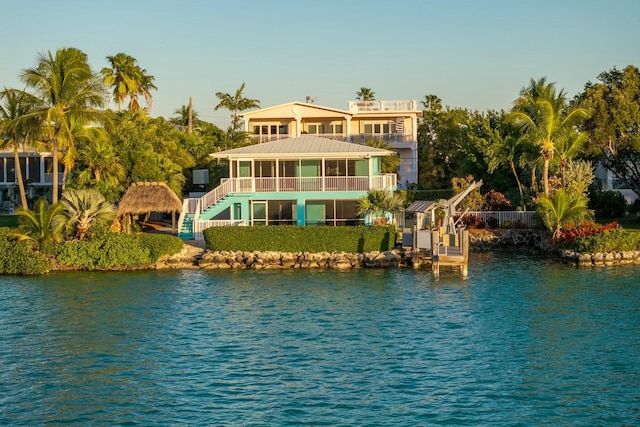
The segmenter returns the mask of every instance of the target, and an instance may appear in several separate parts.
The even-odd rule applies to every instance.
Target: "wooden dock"
[[[419,268],[424,264],[431,263],[434,277],[440,277],[440,266],[449,266],[458,267],[463,277],[468,277],[469,241],[469,230],[459,229],[457,235],[450,234],[441,236],[438,231],[431,231],[431,241],[432,247],[430,251],[422,250],[414,247],[411,255],[412,263],[415,268]]]

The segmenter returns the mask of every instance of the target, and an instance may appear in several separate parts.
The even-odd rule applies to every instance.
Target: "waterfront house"
[[[336,109],[317,105],[310,100],[306,103],[294,102],[247,112],[241,115],[244,121],[244,130],[260,143],[265,142],[299,137],[306,134],[360,144],[364,144],[367,139],[384,140],[398,155],[401,160],[399,169],[398,187],[403,188],[418,181],[418,156],[417,152],[418,118],[422,116],[422,111],[418,109],[418,102],[414,100],[386,101],[349,101],[347,110]]]
[[[201,197],[185,199],[178,225],[181,236],[199,238],[202,230],[212,226],[229,225],[331,225],[335,226],[363,224],[366,220],[355,215],[358,200],[372,189],[392,191],[397,188],[397,175],[381,173],[381,157],[393,155],[391,151],[313,135],[304,135],[299,137],[283,139],[210,154],[214,159],[226,159],[229,163],[229,178],[223,179],[220,185]]]
[[[50,197],[51,193],[53,178],[52,168],[53,162],[52,154],[47,152],[38,152],[33,149],[21,147],[19,151],[19,158],[23,180],[25,184],[28,199],[34,200],[43,195]],[[12,213],[16,207],[20,205],[20,200],[14,155],[12,149],[0,150],[0,213]],[[59,163],[59,182],[62,183],[63,164]]]

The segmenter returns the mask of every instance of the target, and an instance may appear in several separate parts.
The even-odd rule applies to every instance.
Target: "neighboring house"
[[[252,111],[241,115],[244,120],[244,130],[260,142],[265,142],[297,137],[307,134],[360,144],[364,144],[368,138],[381,139],[387,142],[390,148],[396,151],[402,161],[398,171],[399,175],[398,183],[401,188],[418,181],[418,153],[417,149],[418,117],[422,116],[422,111],[418,109],[418,102],[414,100],[403,100],[401,101],[348,101],[348,110],[343,110],[325,107],[310,103],[294,102]]]
[[[617,178],[612,172],[604,167],[600,164],[596,165],[594,176],[600,184],[600,188],[602,191],[611,190],[619,192],[624,196],[627,203],[633,203],[639,196],[622,181]]]
[[[394,154],[390,151],[311,135],[304,135],[299,137],[253,145],[211,154],[215,159],[227,159],[229,163],[230,177],[222,180],[222,184],[202,197],[185,199],[178,225],[181,237],[200,237],[203,229],[219,225],[276,225],[281,224],[302,225],[354,225],[364,223],[364,219],[355,214],[358,200],[367,194],[369,189],[395,190],[397,186],[397,175],[381,173],[381,157]]]
[[[41,153],[31,150],[21,148],[19,154],[20,164],[28,199],[34,199],[44,194],[50,196],[52,184],[53,176],[51,172],[53,162],[51,153]],[[20,203],[20,198],[13,151],[9,150],[0,150],[0,209],[1,213],[11,213]],[[59,164],[59,183],[62,179],[63,165]]]

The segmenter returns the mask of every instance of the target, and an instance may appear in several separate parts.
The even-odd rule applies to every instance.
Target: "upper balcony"
[[[418,108],[418,102],[414,100],[379,101],[348,101],[348,111],[355,114],[360,113],[368,113],[372,112],[379,113],[408,112],[416,112],[420,111]]]

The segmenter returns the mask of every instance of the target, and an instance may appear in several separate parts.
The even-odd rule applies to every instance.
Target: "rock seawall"
[[[471,230],[469,234],[470,238],[470,250],[476,252],[488,252],[498,250],[507,250],[538,253],[544,252],[545,253],[554,251],[548,242],[548,233],[542,230],[520,229],[506,229],[490,230],[484,229],[482,230]]]
[[[592,253],[594,254],[576,252],[567,250],[561,250],[560,255],[562,261],[568,264],[572,264],[578,267],[598,267],[624,265],[640,264],[640,251],[621,251],[601,253]]]
[[[363,254],[318,252],[320,253],[304,252],[247,251],[212,251],[206,250],[196,254],[187,249],[173,256],[161,259],[156,265],[156,269],[175,269],[184,268],[207,269],[254,269],[323,268],[342,270],[358,268],[377,268],[402,267],[406,265],[401,251],[368,252]]]

